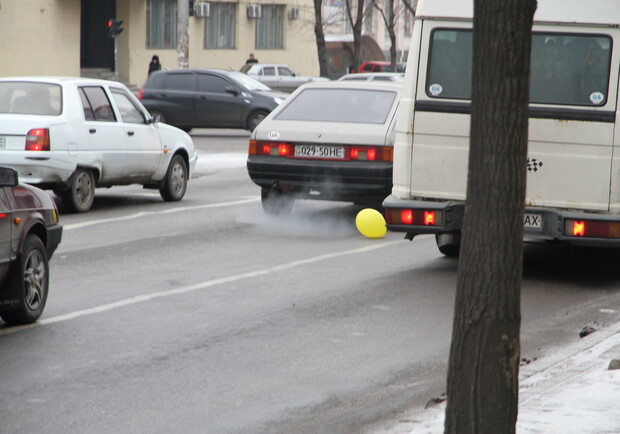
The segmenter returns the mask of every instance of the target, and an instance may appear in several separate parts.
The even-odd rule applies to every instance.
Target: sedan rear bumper
[[[273,187],[296,194],[299,198],[312,199],[349,201],[359,203],[371,203],[380,202],[390,194],[392,186],[392,162],[313,160],[282,158],[278,157],[249,155],[247,162],[247,167],[249,175],[253,182],[262,187],[268,188]]]

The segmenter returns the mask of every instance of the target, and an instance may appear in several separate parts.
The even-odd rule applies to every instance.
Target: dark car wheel
[[[44,244],[38,236],[31,234],[26,238],[18,265],[14,272],[18,273],[13,280],[19,287],[19,304],[17,308],[9,311],[0,312],[0,316],[6,323],[14,325],[31,323],[37,320],[41,315],[44,309],[48,293],[49,281],[49,267],[47,253]]]
[[[168,123],[165,114],[158,110],[149,110],[151,116],[155,117],[156,115],[159,116],[159,120],[158,121],[162,123]]]
[[[263,209],[268,215],[284,215],[290,213],[295,201],[295,200],[290,193],[285,193],[274,188],[261,187],[261,201]]]
[[[94,201],[95,191],[95,179],[91,170],[83,169],[79,168],[73,175],[68,189],[62,192],[61,196],[63,204],[70,212],[84,212],[89,211]]]
[[[258,111],[252,112],[248,118],[247,123],[246,129],[250,130],[248,131],[253,131],[265,118],[268,114],[268,112],[260,110]]]
[[[179,155],[175,155],[172,160],[167,171],[163,187],[159,190],[163,199],[167,201],[178,201],[182,199],[186,191],[188,181],[187,177],[188,175],[187,166],[184,159]]]

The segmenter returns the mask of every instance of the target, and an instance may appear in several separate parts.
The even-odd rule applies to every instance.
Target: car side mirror
[[[239,92],[235,87],[231,86],[226,86],[225,88],[225,92],[232,94],[236,96],[239,95]]]
[[[5,167],[0,167],[0,187],[10,187],[18,185],[18,177],[17,173],[14,169]]]

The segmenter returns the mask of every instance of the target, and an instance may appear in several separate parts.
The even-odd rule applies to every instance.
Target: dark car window
[[[369,123],[384,124],[397,96],[397,91],[347,89],[316,89],[310,88],[303,91],[285,106],[275,119],[280,120],[290,120],[332,122]]]
[[[276,75],[275,68],[276,67],[263,67],[262,72],[261,70],[261,75],[269,76],[273,76]]]
[[[194,80],[194,73],[176,73],[174,74],[168,74],[166,79],[165,86],[166,90],[187,91],[195,91]]]
[[[281,76],[293,76],[295,75],[289,68],[285,67],[278,67],[278,74]]]
[[[133,102],[128,95],[124,92],[120,90],[116,89],[112,89],[112,94],[117,105],[119,109],[120,113],[121,120],[126,123],[130,123],[145,124],[146,120],[143,114]]]
[[[84,112],[86,120],[91,120],[109,122],[115,122],[116,118],[107,95],[102,87],[94,86],[85,86],[79,88]]]
[[[607,102],[609,83],[609,73],[611,62],[611,38],[607,35],[536,32],[532,34],[531,70],[530,75],[530,102],[544,104],[599,106]],[[471,95],[472,41],[472,31],[451,29],[438,29],[433,32],[429,66],[427,74],[427,94],[433,98],[469,99]]]
[[[198,90],[201,92],[224,93],[226,92],[226,87],[232,86],[232,83],[218,76],[209,74],[198,74]]]

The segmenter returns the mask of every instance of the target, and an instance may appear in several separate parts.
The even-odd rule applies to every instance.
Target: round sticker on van
[[[429,88],[429,93],[433,96],[439,96],[443,91],[443,87],[439,84],[431,84]]]
[[[602,104],[604,101],[605,97],[603,93],[599,92],[594,92],[590,94],[590,100],[593,104],[598,105]]]
[[[280,133],[276,131],[270,131],[267,136],[269,140],[275,140],[279,139],[280,135]]]

